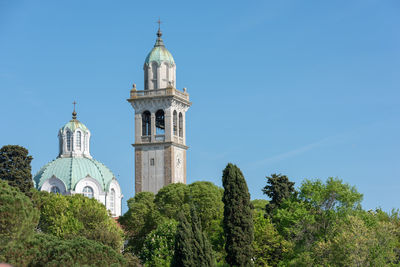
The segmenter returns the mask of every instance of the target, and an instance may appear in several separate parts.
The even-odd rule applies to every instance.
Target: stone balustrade
[[[174,95],[179,97],[185,100],[189,101],[189,97],[188,93],[179,91],[175,88],[164,88],[164,89],[144,90],[131,90],[130,95],[130,99],[144,98],[146,97],[165,96],[172,96]]]

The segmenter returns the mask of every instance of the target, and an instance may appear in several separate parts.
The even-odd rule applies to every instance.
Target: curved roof
[[[157,33],[158,38],[157,39],[153,49],[150,52],[147,56],[145,60],[145,64],[148,64],[152,62],[157,62],[160,66],[161,62],[167,62],[172,65],[176,64],[175,63],[173,58],[171,54],[165,47],[162,39],[161,38],[162,34],[160,30],[160,28]]]
[[[85,132],[89,131],[88,130],[88,128],[82,123],[78,120],[76,119],[72,119],[59,130],[62,131],[63,131],[68,128],[69,129],[73,132],[78,128]]]
[[[157,62],[160,66],[161,62],[167,62],[172,65],[175,64],[174,60],[170,52],[163,46],[156,46],[158,47],[154,47],[148,55],[145,60],[145,64],[149,64],[151,62]]]
[[[73,157],[69,158],[58,158],[50,162],[40,169],[37,174],[33,178],[35,182],[36,187],[39,191],[44,182],[54,176],[62,181],[65,185],[67,191],[74,190],[77,183],[81,180],[89,176],[93,178],[98,181],[104,191],[108,191],[108,188],[113,178],[115,178],[114,174],[105,165],[98,161],[93,159],[87,158],[76,158]]]

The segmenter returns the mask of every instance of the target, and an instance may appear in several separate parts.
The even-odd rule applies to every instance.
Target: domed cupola
[[[77,119],[77,114],[74,107],[72,115],[72,119],[60,129],[58,134],[59,140],[59,158],[72,157],[81,157],[92,158],[90,154],[90,132],[86,126]]]
[[[153,49],[151,51],[147,56],[145,60],[144,67],[144,76],[145,84],[144,86],[145,90],[149,90],[162,89],[169,87],[175,88],[176,74],[176,67],[175,62],[170,52],[167,50],[161,37],[163,35],[159,27],[157,34],[157,39]]]

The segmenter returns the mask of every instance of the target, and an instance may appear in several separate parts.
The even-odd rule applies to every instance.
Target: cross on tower
[[[74,110],[75,112],[75,107],[77,103],[76,102],[75,100],[72,104],[74,105]]]
[[[160,26],[162,22],[161,23],[160,17],[157,22],[159,26],[159,30],[160,30]]]

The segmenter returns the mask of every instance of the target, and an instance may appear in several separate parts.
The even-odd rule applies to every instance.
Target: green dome
[[[162,39],[161,38],[162,34],[160,30],[160,28],[157,33],[158,38],[157,39],[153,49],[151,51],[148,55],[145,60],[145,64],[148,64],[152,62],[157,62],[160,66],[161,62],[167,62],[172,65],[176,64],[175,63],[173,58],[171,54],[165,47]]]
[[[85,132],[89,131],[88,130],[88,128],[82,123],[78,120],[76,119],[72,119],[59,130],[63,132],[63,131],[68,128],[69,129],[73,132],[78,128]]]
[[[88,176],[89,176],[98,181],[104,191],[108,191],[108,187],[112,179],[115,177],[111,171],[103,164],[93,159],[87,158],[70,158],[58,158],[50,162],[40,169],[38,173],[34,177],[36,187],[39,191],[44,182],[54,176],[62,181],[63,181],[67,191],[74,190],[77,183],[81,180]]]
[[[170,52],[163,46],[158,46],[153,48],[146,58],[145,63],[145,64],[149,64],[151,62],[156,62],[159,64],[161,64],[161,62],[167,62],[172,65],[176,64],[175,63],[173,58]]]

